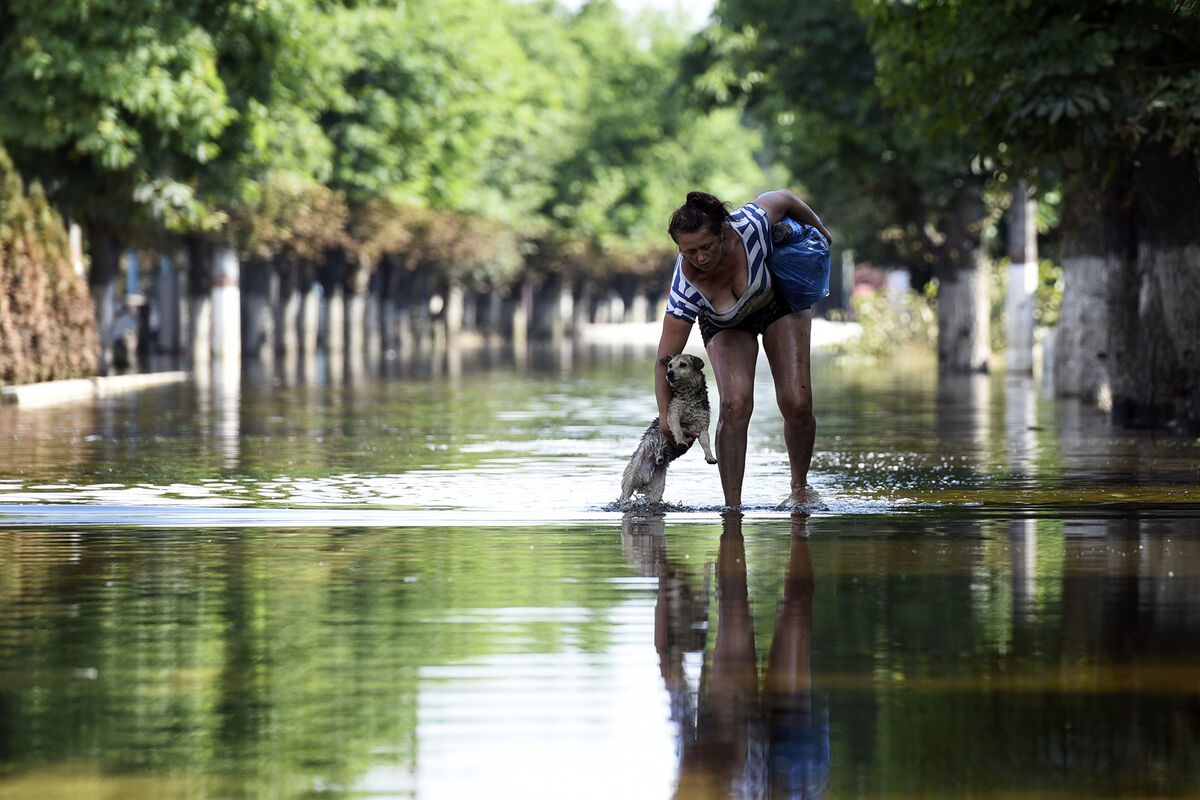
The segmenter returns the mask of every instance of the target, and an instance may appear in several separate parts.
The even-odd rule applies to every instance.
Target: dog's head
[[[658,362],[666,367],[666,378],[671,387],[693,383],[703,378],[702,373],[704,361],[697,356],[685,354],[663,356]]]

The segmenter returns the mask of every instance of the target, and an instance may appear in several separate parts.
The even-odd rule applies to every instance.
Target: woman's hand
[[[798,221],[815,227],[822,235],[828,244],[832,247],[832,237],[815,212],[802,200],[788,189],[781,189],[762,194],[756,199],[755,203],[766,212],[772,225],[779,222],[785,217],[790,217]]]
[[[699,435],[699,431],[683,428],[684,440],[680,441],[676,440],[665,419],[660,417],[660,430],[667,439],[679,445],[691,445]]]

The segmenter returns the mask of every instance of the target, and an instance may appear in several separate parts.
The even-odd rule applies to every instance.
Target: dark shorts
[[[736,330],[745,331],[757,336],[761,335],[771,324],[785,316],[793,313],[789,306],[776,291],[769,302],[761,308],[753,312],[736,324],[726,327],[720,327],[713,323],[706,313],[701,312],[698,318],[700,330],[705,347],[707,347],[712,337],[723,330]]]

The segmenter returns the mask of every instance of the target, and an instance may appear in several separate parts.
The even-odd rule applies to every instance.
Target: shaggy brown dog
[[[670,462],[687,452],[691,445],[684,432],[688,430],[695,432],[709,464],[717,463],[711,449],[708,430],[710,422],[710,409],[702,359],[691,355],[674,355],[661,358],[660,363],[667,367],[666,378],[672,389],[672,398],[668,406],[667,425],[674,438],[672,442],[662,431],[658,416],[644,432],[637,449],[623,472],[621,501],[629,500],[635,492],[640,492],[647,502],[656,503],[662,500],[667,468]]]

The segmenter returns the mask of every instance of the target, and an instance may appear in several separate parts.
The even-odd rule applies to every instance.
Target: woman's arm
[[[675,355],[682,352],[688,341],[693,323],[685,321],[669,313],[664,316],[662,331],[655,363],[655,394],[658,406],[660,426],[670,441],[675,439],[667,427],[667,412],[672,393],[666,378],[666,367],[658,362],[665,356]]]
[[[814,211],[802,200],[787,188],[761,194],[756,200],[756,204],[766,212],[772,225],[786,217],[790,217],[800,222],[813,226],[825,237],[826,241],[832,244],[832,238],[828,231]]]

